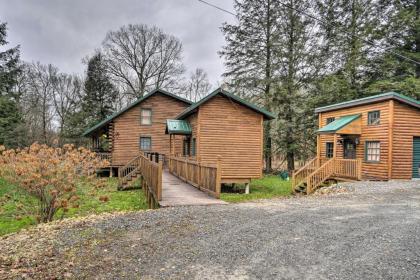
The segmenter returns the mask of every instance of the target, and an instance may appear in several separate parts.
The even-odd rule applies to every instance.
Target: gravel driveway
[[[16,278],[23,277],[45,279],[49,277],[86,279],[195,279],[420,279],[420,181],[402,182],[362,182],[348,185],[351,192],[336,194],[273,200],[232,205],[182,207],[87,218],[44,226],[0,239],[0,278]]]

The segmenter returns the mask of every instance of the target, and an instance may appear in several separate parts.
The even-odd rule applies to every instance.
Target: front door
[[[343,144],[343,153],[344,151],[343,157],[346,159],[356,159],[356,144],[354,140],[352,139],[344,139]]]
[[[420,137],[414,137],[413,140],[413,178],[420,178]]]

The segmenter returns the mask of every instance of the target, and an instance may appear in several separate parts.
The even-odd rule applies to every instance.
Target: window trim
[[[335,121],[336,118],[334,117],[329,117],[327,118],[326,119],[326,125],[327,125]]]
[[[326,145],[325,148],[326,148],[325,153],[325,157],[328,158],[333,158],[334,154],[334,142],[326,142],[325,145]],[[332,145],[332,149],[331,153],[332,151],[331,157],[328,156],[328,145],[330,144]]]
[[[192,138],[191,145],[191,156],[196,156],[196,138]]]
[[[367,140],[365,141],[364,150],[364,161],[367,163],[380,163],[381,159],[381,141],[375,140]],[[379,159],[377,160],[368,160],[368,144],[370,143],[379,143]]]
[[[184,138],[183,143],[182,149],[182,153],[184,157],[188,157],[191,156],[191,138]],[[187,148],[186,146],[187,144]],[[187,150],[187,154],[186,152]]]
[[[380,110],[373,110],[375,111],[370,111],[368,112],[367,121],[367,125],[369,126],[373,126],[380,125],[381,123],[381,115]],[[373,114],[376,113],[378,114],[378,123],[370,123],[370,118],[371,114]]]
[[[141,135],[139,138],[139,149],[142,151],[151,151],[152,149],[152,137],[148,135]],[[148,149],[142,149],[141,140],[142,138],[146,138],[150,139],[150,148]]]
[[[153,113],[152,108],[140,108],[140,125],[145,126],[151,126],[153,123]],[[150,111],[150,124],[147,124],[143,123],[143,111]]]

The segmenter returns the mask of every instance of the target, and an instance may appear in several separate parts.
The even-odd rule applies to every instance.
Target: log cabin
[[[162,155],[169,154],[169,135],[165,134],[166,120],[177,116],[192,104],[190,101],[163,90],[157,89],[144,96],[120,111],[115,113],[84,132],[83,136],[91,138],[93,151],[97,152],[103,159],[107,159],[111,164],[111,171],[126,165],[131,159],[141,151],[158,153]],[[182,142],[180,141],[173,144],[181,149]]]
[[[173,119],[167,120],[166,133],[170,135],[170,145],[171,163],[182,157],[203,164],[213,164],[219,161],[221,168],[221,183],[246,183],[246,192],[249,192],[249,183],[251,179],[262,177],[263,163],[263,121],[274,119],[273,114],[246,101],[233,94],[219,88],[188,108]],[[181,138],[182,144],[182,150],[177,149],[177,144]]]
[[[382,94],[317,108],[315,112],[318,116],[319,128],[317,136],[317,157],[296,172],[293,177],[293,186],[295,190],[309,193],[313,191],[325,181],[330,179],[343,180],[383,180],[420,178],[420,101],[414,99],[395,92],[388,92]]]

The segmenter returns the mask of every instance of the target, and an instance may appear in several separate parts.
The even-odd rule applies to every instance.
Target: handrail
[[[317,187],[323,182],[334,174],[335,160],[336,159],[332,158],[326,162],[319,168],[308,176],[306,180],[307,184],[307,188],[306,191],[308,194],[312,193],[315,189]]]
[[[168,157],[169,163],[169,172],[190,184],[207,193],[217,198],[220,198],[221,186],[221,161],[219,156],[216,164],[210,164],[184,158],[171,156]]]
[[[293,190],[294,189],[302,184],[306,183],[306,189],[307,193],[311,193],[321,184],[327,179],[332,177],[345,179],[360,180],[362,175],[362,170],[361,172],[362,164],[361,159],[344,159],[330,158],[332,159],[324,158],[314,158],[303,167],[293,174],[292,183]]]
[[[318,166],[318,159],[319,158],[315,157],[302,167],[300,169],[293,173],[292,180],[292,188],[294,189],[301,184],[304,183],[309,174],[316,170]]]

